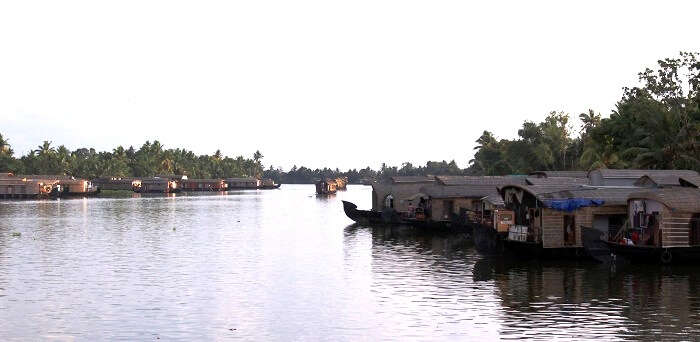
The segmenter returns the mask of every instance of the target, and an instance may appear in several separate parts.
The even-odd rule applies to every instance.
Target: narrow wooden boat
[[[347,201],[342,200],[345,214],[351,219],[356,222],[363,225],[378,224],[407,225],[422,229],[448,231],[452,231],[472,234],[472,227],[454,222],[438,221],[430,221],[411,218],[407,218],[401,217],[396,211],[383,211],[359,210],[355,204]]]
[[[391,215],[382,215],[382,212],[373,211],[367,210],[359,210],[355,204],[347,201],[342,201],[345,214],[351,219],[357,223],[366,225],[369,224],[382,224],[391,223]],[[398,219],[395,223],[399,223]]]
[[[606,263],[610,263],[612,260],[611,251],[607,244],[601,238],[601,232],[591,227],[581,226],[582,241],[584,250],[589,257],[599,262]]]

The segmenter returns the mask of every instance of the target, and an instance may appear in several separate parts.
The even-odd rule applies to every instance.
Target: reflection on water
[[[466,236],[457,234],[430,234],[407,227],[362,227],[345,218],[340,200],[351,200],[364,209],[370,206],[370,187],[354,186],[332,197],[316,197],[313,186],[283,186],[282,190],[187,194],[171,196],[143,195],[115,198],[0,202],[0,340],[74,339],[185,340],[242,338],[260,340],[370,340],[418,339],[423,340],[510,339],[588,339],[623,340],[694,339],[699,330],[698,272],[692,267],[611,266],[586,263],[527,261],[479,256]]]

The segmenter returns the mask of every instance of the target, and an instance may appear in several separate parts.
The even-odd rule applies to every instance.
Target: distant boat
[[[326,180],[321,180],[316,182],[315,184],[316,188],[316,194],[320,195],[324,195],[335,194],[337,191],[337,184],[335,180],[325,179]]]
[[[264,179],[258,189],[276,189],[280,188],[281,184],[277,184],[271,179]]]

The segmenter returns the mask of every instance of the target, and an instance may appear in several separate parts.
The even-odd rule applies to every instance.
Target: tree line
[[[126,148],[119,146],[110,151],[97,152],[94,148],[81,148],[71,151],[63,145],[53,148],[51,141],[45,141],[35,149],[19,158],[14,158],[14,153],[8,140],[0,134],[0,172],[5,170],[20,174],[37,174],[68,175],[88,179],[103,177],[147,177],[157,175],[187,175],[192,178],[218,178],[251,176],[260,177],[263,172],[262,160],[263,155],[257,150],[250,159],[240,156],[233,158],[224,155],[218,150],[213,155],[198,155],[184,148],[166,149],[157,141],[146,141],[138,150],[133,147]]]
[[[570,124],[570,115],[563,112],[552,112],[541,122],[524,121],[516,139],[498,139],[487,130],[476,140],[475,155],[466,171],[470,174],[492,175],[511,174],[522,174],[537,170],[589,170],[599,168],[682,169],[700,170],[700,148],[697,141],[700,130],[700,64],[697,53],[681,52],[678,57],[659,60],[655,69],[648,68],[638,74],[640,86],[625,88],[622,96],[608,119],[591,110],[578,114],[583,126],[575,133]]]
[[[310,183],[323,178],[348,177],[349,183],[358,183],[364,180],[384,181],[394,176],[439,175],[490,175],[525,174],[537,170],[588,170],[598,168],[687,169],[700,171],[700,147],[697,142],[700,129],[700,63],[696,52],[681,52],[679,56],[660,60],[654,69],[647,68],[638,74],[640,85],[623,89],[623,95],[607,119],[592,110],[577,115],[582,123],[577,130],[572,126],[570,113],[551,111],[542,122],[524,121],[515,139],[499,139],[487,130],[476,140],[477,145],[467,168],[461,169],[455,161],[430,161],[421,167],[407,162],[399,166],[382,165],[377,171],[369,167],[344,171],[329,168],[315,169],[295,165],[288,171],[271,167],[263,169],[261,152],[256,151],[251,158],[223,156],[218,150],[212,155],[197,155],[186,149],[166,149],[157,141],[144,143],[139,149],[118,147],[110,151],[97,152],[92,148],[80,148],[71,152],[64,146],[53,147],[48,140],[26,155],[15,158],[9,142],[0,133],[0,171],[7,170],[25,174],[66,174],[89,179],[100,177],[140,177],[161,174],[185,174],[192,178],[220,178],[248,176],[270,178],[279,183]]]
[[[347,177],[350,184],[357,184],[366,180],[371,181],[387,181],[394,176],[444,175],[460,175],[465,174],[465,170],[459,168],[455,161],[453,160],[449,162],[445,161],[438,162],[436,161],[428,161],[425,166],[415,166],[408,162],[402,164],[401,167],[393,166],[388,166],[384,162],[378,170],[374,170],[368,166],[362,169],[350,169],[346,171],[341,171],[337,169],[324,168],[320,169],[312,169],[302,166],[300,167],[294,166],[287,172],[279,168],[276,169],[271,167],[264,172],[264,176],[274,180],[279,183],[290,184],[308,184],[320,179],[343,177]]]

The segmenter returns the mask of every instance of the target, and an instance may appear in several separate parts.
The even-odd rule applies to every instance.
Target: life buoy
[[[667,249],[666,249],[662,252],[661,257],[661,262],[665,264],[669,264],[672,260],[672,253]]]

